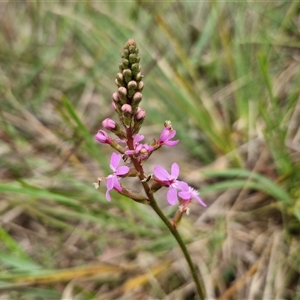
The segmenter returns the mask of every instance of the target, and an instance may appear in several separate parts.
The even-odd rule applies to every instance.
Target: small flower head
[[[171,167],[171,174],[168,173],[163,167],[158,165],[154,166],[154,170],[153,171],[155,177],[154,180],[165,186],[169,187],[167,194],[167,199],[169,203],[169,204],[174,205],[176,204],[178,200],[177,193],[177,187],[178,181],[177,179],[179,175],[179,167],[177,163],[173,163]]]
[[[98,142],[102,143],[111,144],[112,142],[112,140],[104,130],[98,130],[98,132],[95,136],[95,138]]]
[[[160,145],[175,146],[179,141],[180,140],[171,141],[171,140],[176,134],[176,130],[173,129],[172,126],[169,126],[165,127],[160,136],[159,140],[157,142],[158,145]]]
[[[186,182],[180,181],[177,186],[181,190],[178,194],[181,199],[188,204],[192,199],[196,199],[202,206],[206,207],[206,205],[199,196],[199,192],[193,188],[189,186]]]
[[[138,155],[140,160],[145,160],[150,156],[154,149],[153,147],[147,144],[140,144],[136,147],[135,152],[135,154]]]
[[[122,156],[119,154],[113,153],[111,157],[110,164],[110,168],[114,172],[106,177],[107,185],[106,199],[109,201],[111,200],[110,193],[111,190],[114,189],[120,192],[122,191],[122,188],[119,182],[120,178],[120,176],[122,176],[128,173],[129,171],[129,167],[125,166],[118,167],[119,162],[120,163]]]

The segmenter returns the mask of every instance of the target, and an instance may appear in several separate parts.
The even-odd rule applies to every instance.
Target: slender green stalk
[[[172,225],[168,218],[166,217],[157,204],[155,199],[153,195],[150,191],[149,185],[145,182],[141,182],[144,190],[149,200],[149,204],[165,224],[178,243],[182,251],[190,269],[193,279],[195,283],[197,292],[200,299],[203,300],[205,299],[204,292],[197,274],[197,272],[192,262],[191,258],[185,245],[178,231]],[[144,171],[142,165],[134,158],[132,158],[132,162],[136,169],[139,173],[140,180],[143,180],[144,176]],[[133,142],[132,133],[130,129],[127,132],[127,142],[129,149],[133,149]]]
[[[191,273],[192,276],[195,283],[198,295],[201,300],[205,299],[203,288],[198,277],[197,271],[196,270],[192,262],[191,258],[187,249],[178,231],[173,227],[171,223],[168,219],[163,213],[157,204],[152,194],[151,194],[146,191],[147,195],[148,196],[150,201],[150,205],[156,213],[158,215],[168,228],[171,233],[174,237],[179,245],[184,255],[190,269]]]

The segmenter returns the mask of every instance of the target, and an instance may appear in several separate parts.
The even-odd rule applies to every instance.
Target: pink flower
[[[183,206],[186,206],[192,199],[196,199],[202,206],[206,207],[206,205],[199,196],[199,192],[188,185],[186,182],[180,181],[179,183],[178,181],[177,187],[181,190],[178,194],[180,198],[182,198],[183,201],[187,203]]]
[[[119,183],[120,177],[118,177],[124,175],[129,172],[129,167],[125,166],[117,167],[120,162],[121,158],[121,154],[112,153],[110,161],[110,167],[113,172],[113,174],[111,174],[106,177],[107,185],[106,199],[111,202],[110,192],[113,188],[114,189],[120,192],[122,191],[122,187]]]
[[[136,154],[135,153],[135,149],[139,146],[139,142],[143,140],[144,139],[144,135],[136,134],[133,139],[133,142],[134,150],[126,150],[125,153],[125,154],[130,155]],[[126,148],[128,149],[128,147]]]
[[[98,142],[102,143],[111,144],[112,140],[104,130],[98,130],[98,132],[95,136],[95,138]]]
[[[171,141],[171,140],[176,134],[176,130],[173,129],[172,126],[168,126],[166,127],[165,127],[160,136],[159,140],[156,142],[160,145],[175,146],[179,141],[180,140]]]
[[[153,147],[147,144],[138,144],[135,149],[136,150],[129,150],[125,151],[125,154],[130,155],[137,155],[139,160],[141,161],[147,159],[150,155],[154,149]]]
[[[154,166],[154,171],[153,169],[154,176],[159,180],[154,180],[165,186],[169,187],[167,194],[167,199],[169,203],[169,204],[174,205],[176,204],[178,200],[177,193],[177,185],[179,181],[177,179],[179,175],[179,167],[177,163],[173,163],[171,167],[171,174],[168,173],[163,167],[158,165]]]

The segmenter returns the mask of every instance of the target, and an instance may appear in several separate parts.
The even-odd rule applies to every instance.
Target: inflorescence
[[[106,200],[111,201],[110,191],[114,190],[138,202],[142,203],[149,204],[149,199],[144,195],[131,191],[120,184],[121,179],[125,177],[138,177],[143,184],[147,184],[148,189],[148,193],[152,194],[162,187],[168,187],[167,200],[170,205],[175,205],[179,202],[179,213],[189,212],[188,205],[192,199],[197,200],[204,208],[206,205],[201,199],[198,192],[183,181],[178,180],[179,172],[179,167],[177,163],[173,163],[171,167],[171,174],[160,165],[155,165],[152,175],[148,176],[144,174],[143,165],[152,154],[163,146],[173,147],[180,141],[172,139],[176,136],[176,130],[174,130],[170,121],[165,121],[163,129],[160,136],[157,140],[153,140],[150,144],[142,143],[144,136],[139,134],[141,127],[146,116],[146,111],[139,106],[142,100],[142,91],[144,87],[143,76],[141,71],[139,51],[137,47],[136,43],[133,39],[129,39],[125,45],[122,54],[122,59],[119,65],[119,71],[116,76],[115,82],[118,88],[116,92],[112,94],[112,106],[117,114],[119,119],[118,123],[109,118],[105,119],[101,124],[105,130],[99,130],[95,137],[98,142],[109,145],[119,153],[112,153],[110,161],[110,167],[113,173],[105,177],[100,177],[94,185],[97,189],[103,179],[106,181],[107,190],[106,195]],[[131,166],[118,166],[122,160],[127,164]],[[117,138],[112,138],[106,131],[112,132]],[[149,187],[148,182],[152,181],[152,185]]]

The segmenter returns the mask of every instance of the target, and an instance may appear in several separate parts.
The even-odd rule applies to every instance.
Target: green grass
[[[0,38],[0,125],[0,214],[0,291],[10,299],[46,299],[72,295],[81,299],[149,298],[192,299],[193,291],[188,285],[192,280],[182,268],[181,254],[164,226],[148,208],[133,202],[115,193],[111,202],[106,201],[104,187],[97,191],[91,185],[98,177],[108,173],[111,149],[95,143],[93,137],[105,117],[112,117],[111,94],[117,90],[114,82],[122,49],[128,38],[133,37],[139,46],[145,85],[142,106],[148,113],[141,133],[158,137],[165,120],[171,120],[180,140],[180,150],[169,148],[150,157],[152,162],[169,166],[176,160],[182,168],[181,176],[199,189],[208,209],[201,209],[194,203],[190,217],[184,216],[179,228],[201,273],[208,297],[217,298],[225,295],[229,299],[298,299],[299,284],[300,230],[300,142],[299,135],[300,115],[299,28],[298,24],[299,2],[203,2],[173,1],[160,3],[137,1],[125,2],[35,2],[3,3]],[[60,277],[61,271],[81,267],[85,270],[108,262],[119,269],[113,274],[103,270],[73,279]],[[172,215],[173,209],[166,206],[163,193],[159,203],[167,215]],[[34,280],[28,282],[28,276],[36,276]],[[139,287],[128,291],[128,286]]]

